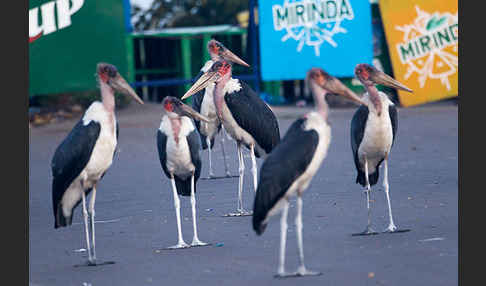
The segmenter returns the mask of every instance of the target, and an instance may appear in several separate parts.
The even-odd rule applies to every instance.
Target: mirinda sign
[[[458,96],[458,46],[459,42],[458,27],[458,5],[456,0],[383,0],[379,2],[392,62],[395,78],[414,90],[414,94],[398,91],[401,104],[405,106],[410,106],[451,97]]]
[[[373,56],[371,9],[369,0],[266,0],[259,2],[259,18],[261,74],[264,81],[301,79],[305,78],[306,72],[313,67],[321,67],[333,75],[339,77],[354,77],[354,68],[357,63],[367,63],[371,64]]]

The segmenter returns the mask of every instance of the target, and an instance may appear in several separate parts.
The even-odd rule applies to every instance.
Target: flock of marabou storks
[[[320,68],[313,68],[308,71],[306,81],[314,97],[315,109],[294,121],[281,139],[277,118],[266,103],[243,81],[232,78],[232,63],[250,66],[216,40],[211,40],[207,46],[211,59],[204,65],[192,86],[180,99],[168,96],[161,102],[164,111],[157,135],[157,145],[162,169],[171,183],[177,220],[178,242],[171,249],[209,245],[199,239],[197,231],[195,194],[197,182],[201,174],[200,149],[209,149],[209,177],[213,177],[211,153],[217,134],[221,132],[222,141],[228,134],[237,144],[239,167],[237,210],[225,216],[252,216],[253,229],[259,236],[263,233],[270,217],[281,211],[281,234],[280,253],[277,277],[316,275],[321,273],[308,270],[304,264],[302,229],[302,196],[325,157],[331,140],[331,129],[327,121],[329,109],[325,99],[326,94],[336,94],[360,104],[352,119],[351,126],[351,144],[357,175],[356,182],[365,188],[368,216],[368,223],[365,231],[356,235],[376,234],[371,225],[369,204],[371,187],[378,182],[380,164],[384,163],[383,184],[389,209],[389,225],[385,232],[407,231],[398,230],[393,220],[389,195],[388,172],[388,158],[397,130],[397,109],[387,95],[376,88],[375,83],[412,92],[409,88],[368,64],[358,64],[355,68],[355,74],[367,91],[361,98],[338,80]],[[118,126],[115,115],[115,92],[131,95],[139,104],[144,103],[118,72],[115,66],[105,63],[98,63],[96,72],[102,99],[91,104],[81,119],[57,148],[51,163],[53,177],[52,194],[55,228],[64,227],[72,224],[73,210],[82,203],[88,257],[87,265],[97,265],[114,262],[97,262],[95,247],[95,200],[97,193],[97,184],[113,162],[118,138]],[[296,272],[286,272],[284,266],[289,200],[292,195],[297,195],[297,215],[295,220],[300,264]],[[243,146],[249,150],[252,164],[251,169],[255,194],[253,210],[244,210],[242,202],[243,178],[245,168]],[[191,200],[194,235],[190,245],[185,242],[181,233],[180,201],[179,196],[189,196]],[[258,181],[256,158],[264,158]],[[192,108],[180,100],[193,96]],[[223,147],[226,176],[230,176]],[[87,207],[86,198],[91,192],[91,199]]]

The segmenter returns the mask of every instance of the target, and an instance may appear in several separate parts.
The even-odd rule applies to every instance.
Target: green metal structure
[[[231,41],[231,36],[237,35],[246,38],[246,29],[228,25],[219,25],[215,26],[175,28],[170,28],[153,31],[135,32],[126,35],[127,56],[129,59],[129,70],[131,75],[144,75],[170,73],[177,72],[180,78],[186,79],[190,79],[194,76],[193,71],[198,71],[201,66],[210,58],[206,46],[208,41],[215,36],[227,36],[228,41]],[[149,38],[160,38],[180,41],[180,50],[173,53],[181,58],[181,63],[169,69],[146,69],[144,66],[144,60],[141,58],[142,67],[137,69],[135,65],[135,59],[133,58],[136,54],[134,50],[135,40],[139,39],[138,43],[140,46],[140,57],[144,58],[143,51],[144,39]],[[193,44],[194,40],[202,37],[202,46],[196,46]],[[202,58],[193,57],[199,54],[199,51],[203,51]],[[185,90],[189,89],[190,84],[185,84]],[[134,76],[129,81],[136,82]],[[246,39],[241,42],[245,43]],[[198,66],[197,70],[193,69]]]
[[[129,74],[127,53],[125,36],[126,34],[123,1],[117,0],[59,0],[55,1],[39,0],[29,0],[29,38],[33,37],[41,31],[40,37],[29,43],[29,96],[88,90],[96,89],[96,81],[94,76],[97,63],[102,61],[114,64],[122,76],[132,79],[133,75]]]

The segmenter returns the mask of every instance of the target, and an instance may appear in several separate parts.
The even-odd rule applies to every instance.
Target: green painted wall
[[[37,11],[38,17],[36,24],[43,25],[41,5],[55,1],[55,26],[59,28],[59,10],[63,3],[58,3],[58,1],[67,1],[71,9],[75,3],[83,3],[80,9],[71,15],[71,25],[44,35],[29,44],[29,96],[40,94],[60,93],[65,92],[89,90],[96,88],[95,71],[97,62],[103,61],[116,65],[121,75],[128,79],[132,75],[128,75],[123,1],[119,0],[29,0],[29,31],[29,37],[32,37],[32,22],[30,15],[33,8],[39,7]]]

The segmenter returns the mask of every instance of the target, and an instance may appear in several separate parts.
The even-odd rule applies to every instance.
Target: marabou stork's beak
[[[145,103],[142,100],[135,92],[132,88],[126,81],[118,72],[115,77],[109,79],[108,84],[115,90],[121,93],[132,96],[138,103],[143,104]]]
[[[233,62],[243,66],[249,67],[251,66],[237,56],[228,49],[226,48],[224,48],[220,55],[220,56],[227,61]]]
[[[202,115],[193,109],[189,106],[185,104],[181,104],[180,107],[182,111],[183,115],[191,117],[195,119],[195,120],[207,122],[209,123],[210,122],[209,118],[206,117]]]
[[[370,75],[370,80],[378,84],[384,85],[389,87],[403,90],[409,92],[413,92],[412,90],[399,82],[386,74],[382,72],[377,69],[373,69],[373,71]]]
[[[211,83],[212,83],[218,80],[220,76],[218,72],[211,69],[210,69],[199,78],[191,87],[181,98],[181,100],[183,100],[204,89]]]
[[[357,95],[345,85],[338,79],[334,77],[332,77],[326,81],[323,86],[323,88],[329,91],[329,92],[337,94],[342,96],[346,98],[359,104],[366,105],[364,106],[368,105]]]

